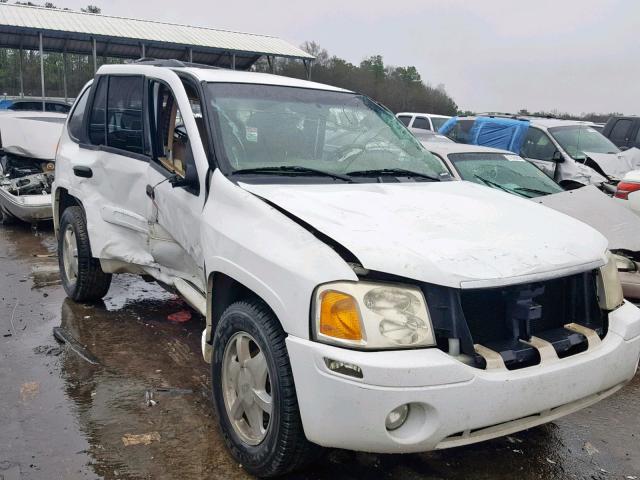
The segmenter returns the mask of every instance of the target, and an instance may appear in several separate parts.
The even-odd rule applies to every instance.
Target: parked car
[[[455,143],[451,139],[447,137],[436,132],[428,131],[422,132],[413,132],[413,134],[419,141],[423,142],[434,142]]]
[[[449,122],[442,127],[440,132],[460,143],[470,143],[497,148],[503,148],[521,155],[532,162],[566,189],[575,189],[585,185],[594,184],[611,193],[615,192],[615,186],[628,171],[640,168],[640,149],[621,153],[619,149],[595,129],[590,122],[571,121],[548,118],[526,117],[484,116],[486,117],[459,117]]]
[[[93,83],[79,95],[59,142],[54,193],[54,216],[62,283],[69,297],[80,302],[99,300],[108,291],[112,273],[144,274],[178,292],[207,319],[202,341],[204,359],[211,364],[213,401],[224,440],[237,462],[254,475],[273,476],[299,468],[313,457],[318,446],[377,452],[417,452],[473,443],[544,423],[592,404],[614,393],[634,376],[640,354],[640,310],[624,301],[615,262],[602,235],[580,222],[542,206],[480,186],[451,181],[442,163],[427,151],[388,110],[362,95],[330,86],[280,76],[218,69],[186,68],[160,61],[138,64],[101,66]]]
[[[437,132],[442,125],[449,119],[452,118],[450,116],[422,113],[401,112],[396,115],[399,120],[414,133],[421,133],[427,131]]]
[[[0,101],[0,110],[23,111],[43,111],[43,104],[42,99],[17,99],[13,100],[8,99]],[[56,100],[46,99],[44,111],[48,112],[61,113],[67,114],[72,106],[65,102]]]
[[[570,216],[585,223],[602,233],[607,239],[617,265],[625,297],[636,300],[640,299],[640,269],[637,261],[640,261],[640,218],[628,209],[591,185],[578,190],[564,191],[562,187],[525,159],[508,151],[486,147],[453,143],[447,144],[423,141],[424,146],[443,161],[454,178],[480,184],[534,201]]]
[[[602,132],[604,136],[621,149],[624,150],[631,148],[640,148],[640,117],[634,116],[612,116],[605,125]]]
[[[625,175],[621,182],[618,183],[614,198],[619,202],[632,210],[635,214],[640,215],[640,170],[634,170]]]
[[[56,147],[67,115],[55,113],[35,112],[0,111],[0,222],[4,223],[17,219],[30,223],[52,219],[51,188],[54,177]]]

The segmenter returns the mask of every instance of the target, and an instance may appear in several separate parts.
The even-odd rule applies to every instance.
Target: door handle
[[[73,169],[74,174],[79,177],[88,178],[92,178],[93,174],[92,170],[90,167],[82,166],[74,166]]]

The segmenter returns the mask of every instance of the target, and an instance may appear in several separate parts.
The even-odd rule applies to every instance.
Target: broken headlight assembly
[[[635,262],[631,259],[623,255],[611,253],[611,256],[614,260],[616,264],[618,271],[627,272],[633,272],[637,271],[637,267]]]
[[[383,349],[402,349],[435,346],[435,335],[422,291],[417,287],[368,282],[336,282],[319,286],[314,294],[313,317],[313,328],[315,339],[325,343],[354,348],[378,350]]]
[[[611,311],[621,306],[624,301],[623,293],[618,271],[618,265],[616,259],[617,256],[607,252],[607,263],[598,270],[597,281],[598,302],[602,310]]]

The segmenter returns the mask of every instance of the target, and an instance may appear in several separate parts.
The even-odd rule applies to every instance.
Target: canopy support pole
[[[267,59],[270,71],[273,74],[275,72],[274,67],[274,63],[271,56],[267,56]]]
[[[141,58],[146,58],[146,46],[143,42],[141,45]]]
[[[189,49],[189,63],[193,63],[193,50],[190,46]]]
[[[309,60],[303,59],[303,63],[306,73],[307,77],[307,81],[311,79],[311,72],[312,64],[312,60]]]
[[[68,97],[67,76],[67,58],[66,47],[63,52],[63,86],[64,96],[65,102],[68,102]]]
[[[19,70],[20,92],[20,98],[24,98],[24,89],[23,68],[23,54],[22,39],[20,43],[19,54]]]
[[[45,111],[45,78],[44,74],[43,41],[43,35],[41,31],[39,34],[39,41],[40,63],[41,84],[42,102],[42,111]]]
[[[232,54],[232,70],[236,70],[236,53]]]
[[[93,58],[94,74],[97,72],[97,52],[96,39],[94,38],[92,38],[92,54]]]

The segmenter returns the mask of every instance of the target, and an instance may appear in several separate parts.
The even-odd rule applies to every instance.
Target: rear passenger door
[[[73,139],[79,143],[77,152],[60,151],[58,155],[67,156],[74,176],[74,188],[84,207],[94,255],[102,259],[122,261],[128,264],[149,265],[151,261],[147,246],[148,229],[147,218],[146,175],[150,160],[143,121],[145,77],[136,75],[100,75],[94,82],[81,138]]]

